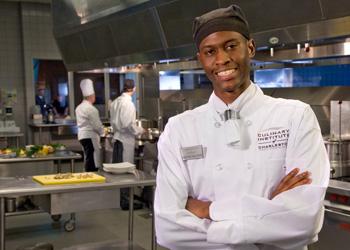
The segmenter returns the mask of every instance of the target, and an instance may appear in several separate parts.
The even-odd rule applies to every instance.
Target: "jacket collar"
[[[83,102],[85,104],[92,105],[88,100],[84,99]]]
[[[124,98],[129,99],[127,100],[132,100],[132,98],[129,94],[125,93],[122,93],[121,97],[122,96]]]
[[[248,115],[253,112],[261,106],[264,96],[262,90],[255,84],[252,81],[248,88],[233,102],[227,105],[218,97],[216,95],[213,91],[209,99],[208,103],[216,112],[214,113],[222,114],[225,110],[230,109],[238,111],[241,117],[244,117]]]

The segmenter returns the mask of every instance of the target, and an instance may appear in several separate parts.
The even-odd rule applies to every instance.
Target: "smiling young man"
[[[213,86],[214,90],[209,99],[208,103],[190,111],[185,112],[170,119],[158,143],[159,160],[155,201],[155,218],[158,243],[170,249],[223,249],[250,250],[261,249],[268,250],[287,249],[300,250],[316,240],[323,221],[323,200],[329,177],[329,162],[317,120],[309,105],[293,100],[276,99],[264,95],[260,88],[250,81],[250,61],[255,53],[255,43],[250,37],[248,25],[244,15],[238,6],[232,5],[228,7],[215,10],[196,18],[194,22],[193,37],[198,50],[197,56]]]

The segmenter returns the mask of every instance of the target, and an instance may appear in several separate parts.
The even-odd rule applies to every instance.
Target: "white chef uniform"
[[[155,200],[155,218],[157,239],[160,244],[171,249],[223,249],[248,250],[306,249],[306,245],[316,240],[323,221],[323,201],[329,178],[329,162],[317,120],[309,105],[295,100],[277,99],[264,95],[259,87],[252,83],[232,104],[227,106],[213,92],[208,103],[190,111],[185,112],[170,119],[158,143],[159,159]],[[302,171],[311,171],[312,184],[298,187],[282,193],[270,200],[270,194],[285,175],[297,166]],[[184,208],[189,195],[197,199],[213,201],[210,207],[210,216],[212,220],[200,219]],[[237,123],[226,126],[221,114],[228,108],[239,112],[240,119]],[[230,126],[234,130],[235,134],[228,130]]]
[[[100,136],[104,134],[104,129],[99,116],[98,110],[87,100],[83,100],[81,104],[78,105],[75,111],[76,115],[78,130],[78,140],[87,139],[91,139],[93,145],[94,151],[94,161],[97,168],[102,166],[101,157],[101,153]],[[89,96],[95,93],[93,88],[92,81],[88,79],[82,81],[81,86],[83,96]]]
[[[122,142],[123,146],[123,161],[126,162],[134,163],[135,137],[135,135],[141,134],[144,129],[136,125],[136,110],[130,95],[124,93],[117,98],[111,103],[110,110],[110,122],[114,132],[113,139]]]

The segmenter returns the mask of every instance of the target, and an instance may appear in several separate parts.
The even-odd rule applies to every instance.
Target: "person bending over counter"
[[[159,159],[155,200],[155,220],[157,240],[159,244],[170,249],[202,249],[268,250],[289,249],[300,250],[317,240],[317,235],[322,226],[324,213],[323,202],[329,179],[329,162],[317,120],[310,106],[300,101],[273,98],[265,95],[257,85],[250,81],[250,60],[255,56],[255,44],[251,37],[245,16],[237,5],[232,5],[226,8],[217,9],[194,19],[193,36],[198,51],[197,56],[213,86],[213,91],[207,104],[169,119],[158,143]]]

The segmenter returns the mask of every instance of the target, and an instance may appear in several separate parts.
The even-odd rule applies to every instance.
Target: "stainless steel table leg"
[[[70,162],[71,173],[74,173],[75,169],[74,168],[74,159],[71,159]]]
[[[1,197],[0,200],[0,250],[5,250],[5,197]]]
[[[131,187],[129,189],[129,217],[128,234],[128,240],[132,242],[133,240],[133,231],[134,209],[134,189],[135,188]]]

